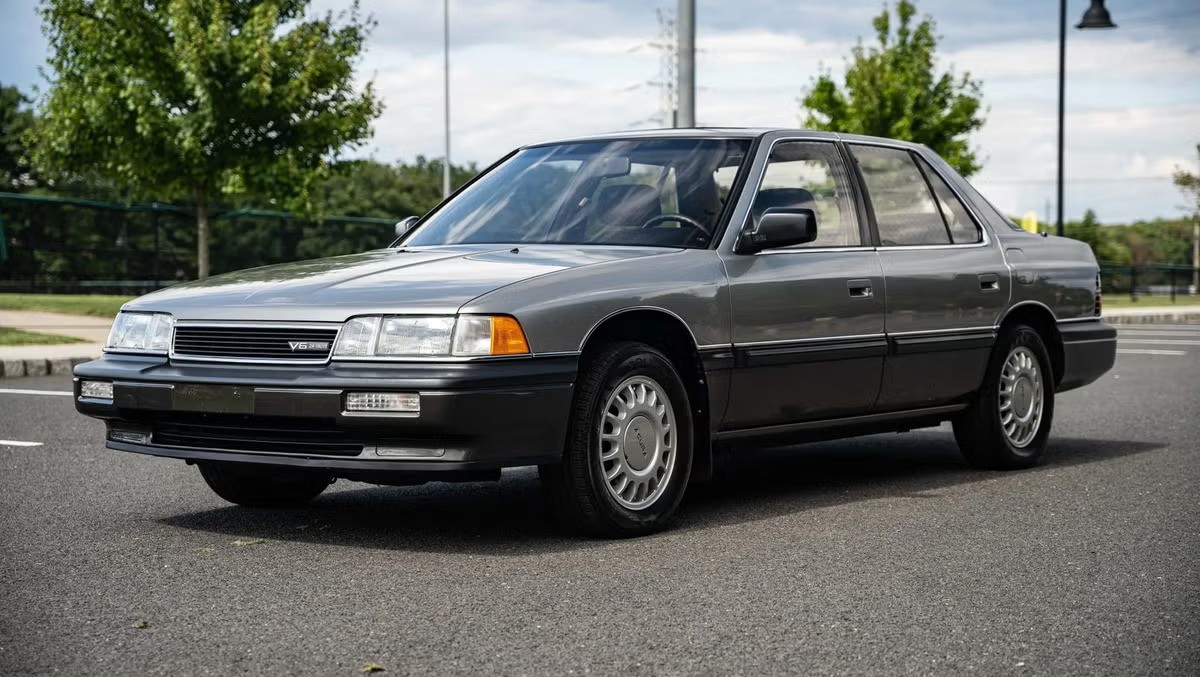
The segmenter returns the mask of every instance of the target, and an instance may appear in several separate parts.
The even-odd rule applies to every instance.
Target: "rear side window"
[[[885,246],[910,245],[943,245],[951,243],[950,235],[929,186],[910,153],[905,150],[873,146],[851,145],[852,152],[860,167],[876,218],[881,244]]]
[[[982,241],[981,231],[959,199],[941,177],[937,175],[927,162],[918,156],[918,162],[927,179],[932,187],[935,197],[954,244],[967,244],[978,243]]]

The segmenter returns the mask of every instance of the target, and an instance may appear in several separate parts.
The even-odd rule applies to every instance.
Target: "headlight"
[[[173,316],[164,313],[120,312],[114,322],[107,341],[106,350],[129,352],[167,353],[171,342],[174,320]]]
[[[333,357],[348,358],[449,357],[520,355],[530,353],[524,332],[515,318],[504,316],[365,316],[350,319],[343,326],[333,351]]]

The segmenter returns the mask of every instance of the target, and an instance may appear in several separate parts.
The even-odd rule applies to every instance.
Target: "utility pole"
[[[678,34],[677,43],[678,56],[677,81],[678,112],[675,127],[688,128],[695,127],[695,0],[679,0],[676,21]]]
[[[451,165],[450,152],[451,148],[450,129],[450,109],[449,48],[449,0],[444,0],[444,132],[445,150],[443,164],[443,182],[442,189],[444,199],[451,194]]]
[[[1063,219],[1064,209],[1063,201],[1064,191],[1065,86],[1066,70],[1066,56],[1067,0],[1060,0],[1059,27],[1059,63],[1058,86],[1057,132],[1056,224],[1055,234],[1061,238],[1064,234],[1064,223]]]

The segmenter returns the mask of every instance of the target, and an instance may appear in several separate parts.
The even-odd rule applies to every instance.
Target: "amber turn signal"
[[[515,318],[504,316],[493,316],[491,324],[491,355],[509,355],[528,354],[530,350],[522,328]]]

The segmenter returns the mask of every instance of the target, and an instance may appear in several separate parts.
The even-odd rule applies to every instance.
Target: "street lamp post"
[[[443,198],[449,197],[451,190],[450,144],[450,94],[449,65],[449,0],[444,0],[444,137],[445,149],[443,165],[443,180],[442,184]]]
[[[679,0],[676,20],[677,30],[677,87],[678,109],[675,127],[687,128],[696,127],[695,112],[695,0]]]
[[[1067,0],[1060,0],[1059,45],[1058,121],[1057,146],[1057,208],[1056,235],[1060,236],[1064,235],[1064,207],[1063,203],[1064,187],[1065,87],[1067,18]],[[1091,0],[1091,5],[1077,25],[1076,29],[1110,29],[1116,27],[1104,5],[1104,0]]]

